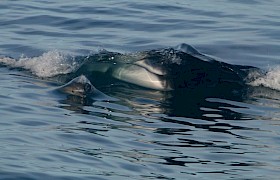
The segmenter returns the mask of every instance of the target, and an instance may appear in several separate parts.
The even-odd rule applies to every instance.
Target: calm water
[[[166,2],[136,1],[56,1],[49,0],[37,1],[4,0],[0,2],[0,58],[11,57],[28,61],[26,69],[35,69],[36,74],[53,73],[61,64],[61,56],[85,56],[97,52],[102,49],[124,53],[133,53],[146,50],[171,47],[184,43],[192,44],[201,52],[217,57],[222,61],[234,64],[249,65],[261,68],[270,72],[265,81],[271,81],[269,88],[259,87],[252,87],[246,92],[232,96],[226,92],[212,93],[204,89],[193,89],[182,92],[168,93],[109,83],[94,84],[97,88],[106,94],[119,100],[110,102],[93,99],[82,99],[55,93],[54,89],[61,85],[49,80],[41,79],[27,71],[9,66],[0,66],[0,179],[164,179],[278,179],[280,174],[280,112],[280,93],[276,89],[280,89],[280,78],[277,67],[280,63],[280,2],[276,0],[254,0],[196,1],[180,1],[174,0]],[[277,69],[270,71],[273,66]]]

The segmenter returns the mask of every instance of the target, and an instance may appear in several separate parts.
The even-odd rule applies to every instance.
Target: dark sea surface
[[[31,1],[15,0],[1,0],[0,5],[0,174],[0,179],[173,179],[279,179],[280,173],[280,31],[280,0],[245,0],[181,1],[177,0],[163,1],[118,1],[84,0],[80,1],[66,0],[55,1],[51,0]],[[206,88],[193,88],[180,91],[165,92],[143,88],[124,83],[107,82],[107,76],[93,84],[101,92],[117,100],[106,101],[95,98],[82,98],[56,92],[57,88],[62,85],[54,76],[73,72],[76,67],[80,65],[76,57],[91,56],[105,50],[124,54],[122,61],[136,57],[143,52],[174,47],[183,43],[193,46],[200,52],[211,56],[220,61],[236,65],[254,66],[266,72],[265,76],[253,82],[241,90],[236,87],[217,87],[213,92]]]

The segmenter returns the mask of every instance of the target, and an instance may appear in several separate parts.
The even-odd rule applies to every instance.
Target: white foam
[[[253,86],[264,86],[272,89],[279,90],[280,90],[280,66],[277,66],[273,68],[270,68],[266,74],[262,76],[260,76],[256,78],[251,82],[249,84]],[[251,76],[255,76],[253,75],[251,74]]]
[[[61,74],[66,74],[74,71],[78,67],[78,63],[76,62],[74,58],[70,58],[70,57],[60,52],[56,51],[50,51],[41,55],[41,56],[29,58],[27,57],[21,57],[21,58],[17,60],[10,58],[6,57],[0,58],[0,63],[1,63],[8,66],[16,68],[22,68],[28,70],[37,76],[42,77],[52,77]]]

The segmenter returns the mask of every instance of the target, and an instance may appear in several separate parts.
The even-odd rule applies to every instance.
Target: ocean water
[[[0,135],[0,179],[279,179],[280,169],[280,121],[279,117],[280,103],[280,12],[280,2],[276,0],[249,0],[179,1],[175,0],[165,1],[87,1],[60,1],[46,0],[42,1],[2,0],[0,4]],[[107,101],[97,97],[83,98],[56,92],[58,88],[66,82],[58,79],[74,72],[82,63],[78,57],[91,57],[102,52],[116,52],[125,55],[118,61],[128,61],[139,58],[144,52],[175,47],[183,43],[193,46],[200,52],[226,63],[256,67],[265,72],[264,76],[255,79],[240,91],[239,86],[217,87],[212,92],[207,88],[196,87],[186,88],[182,91],[167,92],[142,88],[126,83],[120,83],[103,75],[93,85],[103,93],[114,99]]]

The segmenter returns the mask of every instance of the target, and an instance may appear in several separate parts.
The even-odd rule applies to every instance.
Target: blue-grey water
[[[0,5],[0,81],[0,179],[161,179],[278,179],[280,174],[280,74],[280,12],[280,2],[276,0],[227,0],[221,1],[217,0],[181,1],[177,0],[163,1],[103,1],[97,0],[65,1],[43,0],[45,1],[1,0]],[[61,73],[67,73],[72,66],[65,69],[64,63],[75,66],[75,62],[69,63],[71,57],[86,56],[104,50],[122,53],[134,53],[175,46],[183,43],[190,44],[203,53],[216,57],[220,61],[238,65],[249,65],[268,71],[267,76],[251,86],[244,92],[231,94],[224,88],[210,93],[208,89],[187,89],[182,92],[169,93],[124,85],[120,85],[114,82],[93,84],[100,90],[117,101],[103,101],[96,99],[86,99],[55,93],[55,89],[61,85],[50,78],[46,79],[40,77],[48,77]]]

